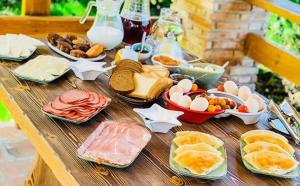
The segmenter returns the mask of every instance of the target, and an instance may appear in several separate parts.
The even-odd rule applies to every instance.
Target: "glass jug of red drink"
[[[132,44],[136,43],[141,42],[143,35],[144,31],[148,36],[150,33],[151,26],[150,19],[150,4],[149,0],[125,0],[125,2],[123,8],[121,12],[121,16],[123,24],[124,30],[124,37],[123,41],[128,44]]]

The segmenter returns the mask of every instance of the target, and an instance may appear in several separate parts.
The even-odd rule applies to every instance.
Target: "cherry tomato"
[[[238,112],[247,113],[248,111],[248,110],[247,106],[243,105],[240,105],[238,108]]]
[[[219,85],[217,88],[218,91],[224,92],[225,90],[224,86],[223,85]]]
[[[216,110],[215,106],[213,105],[209,105],[208,110],[208,112],[215,112]]]

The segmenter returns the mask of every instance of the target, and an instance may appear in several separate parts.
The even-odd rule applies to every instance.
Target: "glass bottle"
[[[132,44],[136,43],[141,42],[143,35],[145,31],[149,36],[151,27],[150,18],[150,4],[149,0],[125,0],[125,2],[123,8],[121,12],[121,16],[123,24],[124,30],[124,37],[123,41],[128,44]]]

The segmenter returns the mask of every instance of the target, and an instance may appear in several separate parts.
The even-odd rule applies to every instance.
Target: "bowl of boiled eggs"
[[[218,115],[222,115],[227,109],[232,109],[236,108],[236,103],[230,99],[223,97],[218,97],[211,95],[207,95],[205,90],[199,89],[195,89],[192,82],[188,79],[183,79],[176,85],[172,87],[163,94],[163,99],[165,100],[167,108],[170,110],[181,111],[185,113],[179,117],[180,120],[190,122],[190,123],[201,124],[209,119]]]
[[[225,97],[228,97],[236,99],[240,105],[235,109],[230,109],[226,110],[226,113],[236,116],[243,120],[244,124],[254,124],[258,122],[261,116],[266,110],[266,105],[263,99],[257,94],[253,92],[252,92],[250,88],[246,86],[240,86],[239,88],[235,82],[231,81],[226,81],[223,85],[219,85],[217,88],[208,90],[207,92],[209,93],[221,95]]]
[[[179,67],[179,72],[182,74],[188,75],[194,77],[197,83],[203,85],[207,85],[215,83],[219,78],[221,78],[224,73],[225,70],[224,67],[217,65],[209,63],[206,63],[201,62],[197,63],[188,63],[184,64]]]

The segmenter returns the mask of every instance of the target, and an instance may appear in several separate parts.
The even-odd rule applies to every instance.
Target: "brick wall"
[[[248,85],[252,88],[254,88],[254,82],[257,80],[256,75],[258,71],[256,65],[251,59],[244,57],[244,43],[247,33],[252,32],[262,35],[264,29],[267,13],[263,10],[255,7],[243,0],[175,0],[171,7],[180,13],[183,19],[183,25],[186,31],[186,33],[182,43],[183,46],[192,53],[202,58],[210,59],[213,63],[222,64],[226,61],[230,61],[230,67],[226,72],[227,78],[235,81],[240,84],[244,84]]]

